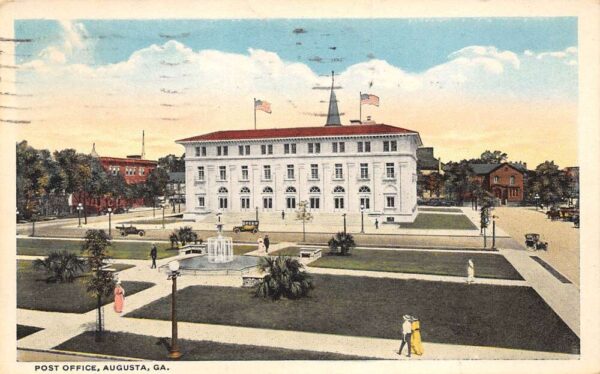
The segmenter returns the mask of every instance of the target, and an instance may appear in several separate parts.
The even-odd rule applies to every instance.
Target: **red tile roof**
[[[283,128],[240,130],[232,130],[220,131],[178,140],[176,142],[203,141],[234,140],[262,139],[281,138],[312,137],[358,135],[398,134],[407,133],[418,134],[418,132],[402,128],[384,124],[365,124],[361,125],[337,126],[326,127],[320,126],[287,128]]]

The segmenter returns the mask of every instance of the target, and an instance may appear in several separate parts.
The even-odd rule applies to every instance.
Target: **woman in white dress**
[[[260,236],[257,241],[258,247],[258,249],[257,247],[259,253],[266,253],[266,248],[264,244],[263,240]]]
[[[472,283],[474,282],[475,274],[474,264],[471,258],[468,260],[467,271],[467,283]]]

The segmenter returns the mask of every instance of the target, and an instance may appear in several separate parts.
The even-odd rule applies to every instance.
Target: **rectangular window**
[[[264,179],[267,180],[271,180],[271,169],[270,165],[265,165],[263,166],[264,174]]]
[[[386,177],[389,178],[395,178],[395,176],[394,163],[386,163]]]
[[[226,166],[220,166],[219,169],[219,176],[221,181],[225,181],[227,178]]]
[[[241,179],[243,180],[247,180],[249,179],[248,166],[241,166]]]
[[[223,146],[223,154],[224,156],[228,156],[228,146]]]
[[[264,197],[263,200],[263,208],[266,209],[272,209],[273,202],[271,197]]]
[[[320,198],[316,197],[311,197],[310,200],[310,208],[313,209],[320,209]]]
[[[360,197],[360,206],[361,208],[366,210],[370,209],[370,198],[366,197],[362,197],[361,199]]]
[[[261,154],[264,155],[266,154],[266,145],[262,144],[264,145],[261,145]]]
[[[315,153],[319,154],[321,149],[321,144],[319,143],[315,143]]]
[[[287,165],[287,178],[290,179],[294,179],[294,165]]]
[[[289,154],[290,152],[290,144],[284,144],[284,154]]]
[[[250,155],[250,145],[245,145],[245,153],[246,155]]]
[[[249,209],[250,207],[250,198],[248,197],[243,197],[239,200],[241,200],[241,208],[244,209]]]
[[[511,176],[510,179],[510,185],[514,185],[515,183],[515,176]]]
[[[314,153],[314,144],[312,143],[308,143],[308,153],[310,154]]]
[[[368,141],[364,143],[364,152],[371,152],[371,145],[370,141]]]
[[[334,205],[335,209],[340,210],[340,209],[344,209],[344,198],[342,197],[335,197],[334,200]]]
[[[202,207],[201,208],[205,207],[205,197],[201,196],[199,197],[198,198],[198,207]]]
[[[393,196],[387,196],[386,199],[386,207],[389,208],[394,208],[395,206],[395,197]]]
[[[201,154],[202,156],[206,156],[207,154],[207,150],[205,146],[201,147]]]
[[[338,151],[338,144],[339,143],[336,142],[332,143],[332,151],[333,153],[337,153]]]
[[[198,145],[196,148],[195,146],[195,156],[198,157],[200,156],[200,153],[201,149]]]
[[[499,183],[499,177],[498,176],[494,176],[494,183]]]
[[[291,152],[292,154],[296,154],[296,145],[297,144],[293,143],[291,145]]]
[[[219,208],[222,209],[227,209],[228,207],[228,198],[224,197],[219,197]]]
[[[274,145],[270,144],[267,147],[267,152],[269,155],[273,154],[273,146]]]
[[[243,145],[239,145],[238,147],[239,153],[239,155],[244,155],[244,147]]]
[[[344,142],[340,142],[339,145],[339,152],[341,153],[345,153],[345,144]]]
[[[145,169],[142,167],[140,167],[139,170],[139,175],[142,176],[145,174]]]
[[[391,141],[390,143],[391,147],[391,151],[393,152],[397,151],[397,141]]]
[[[204,168],[203,166],[199,166],[197,169],[198,173],[198,180],[200,181],[204,181],[205,177]]]
[[[343,179],[343,171],[342,164],[335,164],[335,179]]]
[[[311,164],[311,179],[317,179],[319,178],[318,165],[319,164]]]
[[[360,153],[362,153],[364,148],[363,149],[363,145],[364,143],[362,142],[357,142],[357,151]]]
[[[221,146],[217,146],[217,156],[221,156],[222,154],[222,148]]]
[[[366,163],[361,163],[360,166],[360,178],[363,179],[368,179],[369,177],[368,164]]]
[[[286,205],[287,209],[295,209],[296,207],[296,201],[295,197],[287,197],[286,200]]]
[[[389,141],[384,141],[383,144],[383,151],[385,152],[389,152],[390,150],[390,148]]]

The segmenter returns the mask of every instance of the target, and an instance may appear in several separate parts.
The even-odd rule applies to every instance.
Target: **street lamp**
[[[499,218],[498,216],[494,215],[492,215],[492,232],[493,236],[492,241],[492,245],[491,249],[494,250],[496,249],[496,238],[495,219]]]
[[[346,213],[343,213],[343,221],[344,233],[345,235],[347,231],[346,228]]]
[[[169,352],[168,357],[172,359],[179,359],[182,355],[180,351],[179,352],[178,340],[177,319],[176,306],[177,278],[180,274],[179,269],[180,265],[178,261],[175,260],[168,263],[168,267],[170,272],[168,278],[172,280],[172,303],[171,307],[172,323],[172,335],[171,344]]]
[[[111,219],[112,211],[113,211],[111,207],[108,207],[107,209],[109,220],[109,238],[112,237],[111,232]]]
[[[364,233],[364,205],[362,205],[360,206],[361,214],[361,233]]]
[[[258,209],[259,211],[258,205],[255,209],[256,213],[255,217],[256,219],[257,222],[259,220],[258,213]]]
[[[83,209],[82,203],[79,203],[77,207],[78,215],[78,227],[82,227],[81,224],[81,213]]]
[[[165,209],[167,204],[166,203],[162,203],[164,204],[161,204],[162,210],[162,228],[165,229]]]
[[[538,210],[539,206],[539,201],[540,197],[538,193],[536,193],[534,197],[534,198],[536,202],[536,211]]]

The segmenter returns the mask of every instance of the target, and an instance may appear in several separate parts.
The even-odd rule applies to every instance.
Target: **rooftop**
[[[527,170],[521,164],[515,163],[496,163],[482,164],[478,164],[472,163],[470,165],[476,175],[485,175],[490,173],[501,166],[506,165],[510,166],[517,170],[521,172],[525,172]]]
[[[418,132],[385,124],[375,124],[363,125],[335,126],[329,126],[325,127],[321,126],[282,128],[238,130],[233,130],[219,131],[193,137],[177,140],[178,143],[200,141],[239,140],[262,139],[288,138],[311,137],[338,136],[365,135],[406,134],[414,134],[418,136]]]

